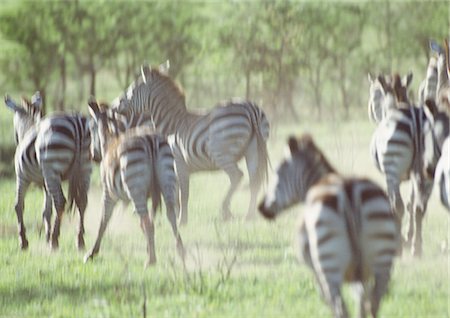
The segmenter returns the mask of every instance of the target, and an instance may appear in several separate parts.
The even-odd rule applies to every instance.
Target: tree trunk
[[[92,96],[96,96],[95,91],[96,93],[96,71],[94,66],[92,63],[89,65],[90,83],[90,95]]]
[[[61,95],[57,106],[58,110],[63,111],[64,111],[65,100],[66,86],[66,62],[64,54],[62,55],[60,62],[60,67],[61,87]]]
[[[246,90],[246,94],[245,96],[248,101],[250,98],[250,90],[251,78],[251,74],[250,70],[246,70],[245,74]]]

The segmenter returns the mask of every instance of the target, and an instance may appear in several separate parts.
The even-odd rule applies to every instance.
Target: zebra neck
[[[317,162],[316,164],[311,166],[310,168],[306,170],[304,176],[304,180],[303,180],[305,192],[308,192],[310,188],[320,183],[323,178],[331,174],[335,174],[336,172],[333,168],[323,162]]]

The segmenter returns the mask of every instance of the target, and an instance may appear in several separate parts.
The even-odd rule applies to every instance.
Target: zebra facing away
[[[383,106],[392,109],[389,114],[378,126],[372,138],[371,153],[377,168],[385,175],[388,193],[392,208],[395,212],[401,225],[404,213],[404,206],[400,191],[400,182],[410,179],[412,186],[410,201],[408,207],[411,216],[409,230],[407,236],[407,242],[412,244],[412,254],[419,257],[422,252],[422,223],[433,184],[432,180],[427,179],[423,172],[424,164],[423,159],[425,127],[430,124],[429,111],[426,110],[429,104],[425,104],[423,108],[411,106],[405,93],[406,89],[402,84],[399,76],[395,74],[393,83],[383,82],[382,88],[385,96],[384,103],[390,103],[394,106]]]
[[[439,111],[433,101],[426,101],[427,105],[426,111],[428,112],[429,124],[425,126],[424,133],[424,150],[423,154],[424,170],[424,174],[429,178],[434,179],[440,193],[440,197],[443,204],[446,208],[450,210],[450,125],[450,118],[445,112]]]
[[[140,217],[140,222],[147,241],[148,258],[147,265],[155,264],[156,260],[154,241],[154,232],[153,213],[149,216],[147,205],[148,198],[152,198],[152,206],[153,212],[159,207],[161,194],[162,193],[167,210],[167,216],[171,224],[176,241],[178,253],[183,259],[185,254],[183,244],[177,226],[176,213],[179,208],[179,191],[174,159],[171,149],[165,138],[152,132],[149,127],[140,127],[121,134],[117,138],[111,128],[107,112],[103,106],[99,107],[96,101],[92,99],[89,102],[89,110],[93,119],[97,124],[98,141],[100,145],[102,159],[101,164],[101,175],[103,187],[103,203],[102,218],[94,246],[85,257],[85,262],[94,257],[99,251],[102,238],[113,211],[115,204],[120,200],[127,202],[132,201],[135,210]],[[91,151],[96,147],[92,145]]]
[[[385,107],[394,106],[388,103],[389,104],[384,103],[384,93],[382,87],[383,83],[388,83],[392,82],[392,78],[390,76],[386,76],[380,75],[374,78],[369,72],[368,76],[369,86],[369,90],[368,109],[369,119],[376,124],[379,124],[382,120],[386,116],[390,109]],[[413,77],[413,73],[409,73],[401,79],[402,85],[407,88],[411,83]]]
[[[268,159],[266,144],[269,133],[269,123],[264,112],[257,106],[249,101],[233,100],[216,107],[209,112],[204,114],[195,113],[187,110],[184,95],[171,78],[159,71],[148,66],[141,66],[141,75],[130,86],[127,92],[114,101],[112,107],[117,112],[127,116],[137,113],[149,112],[153,117],[154,123],[158,132],[164,135],[174,135],[173,149],[180,183],[181,209],[180,220],[182,224],[187,223],[187,213],[189,189],[189,174],[200,171],[225,170],[231,183],[222,205],[222,215],[223,219],[231,218],[230,205],[231,199],[243,175],[237,164],[241,158],[245,157],[249,175],[251,194],[247,219],[253,218],[256,214],[256,200],[261,185],[265,180],[267,175]]]
[[[331,308],[335,317],[347,317],[348,313],[341,292],[341,286],[344,281],[358,283],[357,294],[358,298],[357,309],[361,318],[370,313],[375,318],[378,312],[381,299],[386,291],[390,278],[390,272],[400,241],[400,237],[395,216],[392,212],[388,199],[382,189],[371,181],[363,178],[345,178],[338,174],[328,161],[309,135],[304,135],[298,139],[291,136],[288,141],[289,153],[279,166],[276,175],[259,207],[260,212],[267,218],[272,219],[284,210],[299,202],[305,202],[303,220],[298,229],[299,251],[306,263],[313,271],[320,287],[322,297]]]
[[[77,243],[79,249],[84,249],[84,213],[87,203],[87,192],[89,187],[91,168],[89,156],[90,134],[87,119],[79,114],[56,114],[41,118],[40,111],[41,101],[39,95],[34,94],[34,103],[23,102],[28,106],[24,108],[18,105],[9,97],[5,96],[5,105],[15,111],[14,123],[17,145],[15,156],[16,186],[16,198],[15,209],[19,225],[19,237],[21,249],[26,249],[28,245],[25,226],[23,220],[24,198],[30,184],[34,183],[43,188],[45,193],[43,220],[45,227],[47,241],[51,241],[52,249],[57,249],[60,230],[60,225],[66,202],[61,186],[63,180],[69,180],[69,206],[71,207],[74,201],[79,210],[80,220]],[[54,204],[57,212],[53,232],[51,226],[52,204]]]
[[[435,183],[438,187],[441,201],[446,208],[450,211],[450,137],[447,137],[442,147],[442,154],[437,164],[434,177],[435,179]]]

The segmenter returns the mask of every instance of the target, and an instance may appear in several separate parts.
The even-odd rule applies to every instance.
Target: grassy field
[[[14,203],[14,180],[0,180],[0,317],[132,317],[143,316],[145,311],[149,317],[330,317],[329,311],[320,298],[312,273],[297,257],[294,240],[295,223],[299,215],[308,212],[297,206],[272,223],[259,218],[253,222],[243,221],[249,199],[248,180],[244,181],[232,203],[235,219],[227,223],[218,222],[219,208],[228,182],[224,173],[194,175],[191,180],[190,211],[190,223],[181,229],[181,234],[188,252],[186,270],[177,256],[175,248],[175,241],[164,213],[157,215],[156,238],[157,265],[145,270],[146,247],[137,216],[129,209],[118,206],[104,238],[100,253],[93,263],[83,264],[83,254],[78,252],[75,247],[77,216],[67,216],[63,224],[59,251],[51,252],[39,232],[41,221],[42,194],[36,187],[29,191],[26,200],[25,217],[30,245],[27,252],[19,251]],[[439,203],[437,195],[433,193],[424,224],[424,256],[420,259],[412,259],[408,254],[396,261],[389,293],[383,300],[380,317],[450,317],[450,302],[449,251],[441,251],[441,243],[450,241],[449,216]],[[282,155],[287,135],[307,131],[312,133],[329,158],[343,173],[368,176],[385,186],[382,177],[374,168],[368,153],[368,146],[374,126],[363,120],[343,123],[313,125],[306,122],[276,128],[271,138],[269,151],[274,167]],[[87,231],[86,242],[88,247],[92,246],[100,219],[100,189],[97,168],[93,180],[86,220]],[[351,288],[345,287],[345,296],[350,310],[354,312]]]

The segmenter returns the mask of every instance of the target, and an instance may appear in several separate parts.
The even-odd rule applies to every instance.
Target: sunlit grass
[[[104,238],[99,255],[92,263],[83,264],[83,254],[76,251],[75,242],[78,216],[65,215],[59,251],[52,253],[39,232],[41,225],[42,194],[40,189],[32,188],[27,194],[24,218],[26,223],[30,245],[27,252],[19,251],[14,203],[14,181],[9,179],[0,181],[0,317],[134,317],[143,315],[144,301],[147,317],[330,317],[330,312],[320,298],[312,273],[298,258],[294,240],[296,219],[300,213],[308,213],[301,207],[294,207],[272,223],[259,218],[249,223],[243,221],[249,200],[248,181],[244,180],[232,202],[233,220],[227,223],[220,223],[219,211],[228,181],[224,173],[194,175],[191,180],[189,225],[181,228],[181,234],[188,252],[185,271],[175,249],[175,241],[163,208],[156,218],[156,245],[157,265],[145,270],[146,244],[137,219],[129,207],[124,209],[119,203]],[[442,242],[449,241],[449,216],[439,203],[437,196],[433,194],[424,225],[424,256],[419,260],[406,255],[396,262],[389,294],[383,300],[380,317],[449,317],[449,254],[441,251]],[[315,136],[319,145],[339,170],[349,174],[370,176],[384,187],[383,179],[373,166],[367,149],[374,126],[367,123],[351,122],[335,125],[306,123],[275,128],[270,144],[269,151],[274,167],[282,155],[287,135],[308,131]],[[97,169],[92,184],[86,220],[86,247],[91,247],[95,238],[100,218],[100,190]],[[354,312],[351,288],[345,287],[345,296],[350,310]],[[235,258],[235,263],[228,268],[226,264]],[[226,272],[230,268],[230,277]]]

